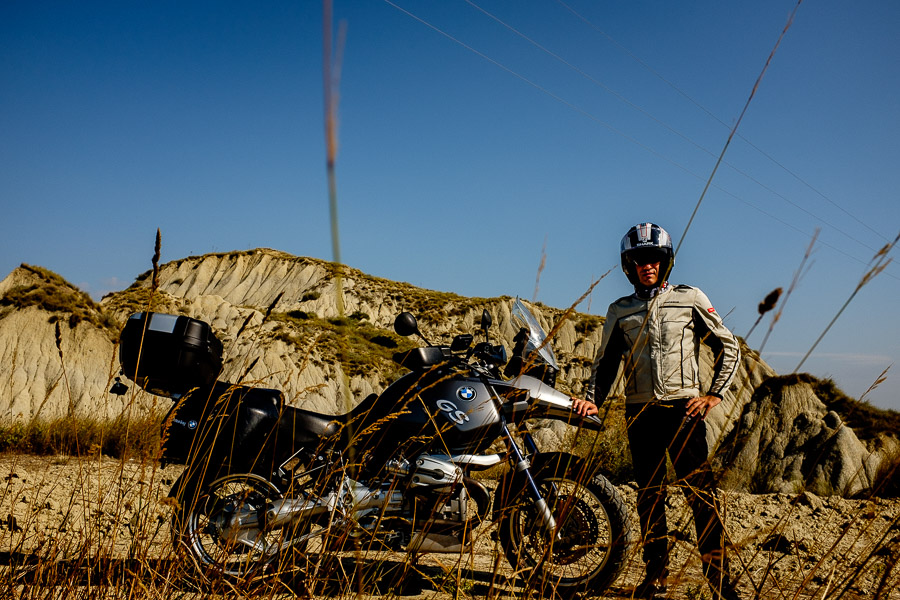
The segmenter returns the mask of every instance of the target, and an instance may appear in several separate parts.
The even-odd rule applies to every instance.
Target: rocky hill
[[[423,333],[432,340],[449,341],[454,334],[475,331],[483,309],[493,315],[492,335],[511,349],[516,328],[509,313],[513,298],[468,298],[374,277],[348,267],[337,268],[334,264],[267,249],[189,257],[160,266],[157,289],[152,289],[152,273],[142,274],[129,289],[106,296],[99,304],[54,274],[42,268],[21,265],[0,283],[0,420],[7,423],[78,415],[110,419],[137,411],[165,411],[171,406],[169,399],[154,397],[133,385],[124,397],[107,393],[118,370],[117,335],[130,313],[148,310],[186,315],[209,322],[225,347],[224,379],[281,389],[291,404],[330,414],[344,412],[369,393],[380,391],[403,370],[390,360],[392,353],[414,343],[392,332],[394,316],[405,310],[417,314]],[[727,462],[730,485],[746,489],[761,476],[770,477],[770,461],[781,465],[773,492],[827,482],[828,489],[853,492],[867,487],[892,446],[884,441],[862,441],[829,412],[810,388],[773,404],[754,393],[775,373],[752,351],[745,348],[741,371],[722,405],[709,416],[709,436]],[[600,339],[601,317],[574,312],[560,324],[552,342],[562,367],[558,386],[573,394],[580,394]],[[780,415],[776,422],[793,419],[801,412],[817,432],[793,454],[784,450],[797,433],[788,426],[758,432],[772,409]],[[830,466],[824,479],[788,465],[827,447],[841,466]],[[547,331],[558,324],[564,310],[538,304],[534,312]],[[569,432],[557,422],[542,434],[543,442],[561,444]],[[339,285],[342,290],[343,314],[337,303]],[[712,357],[703,356],[708,370]],[[837,436],[820,432],[841,430]]]

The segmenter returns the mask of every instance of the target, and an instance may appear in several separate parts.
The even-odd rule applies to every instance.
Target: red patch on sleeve
[[[712,307],[711,307],[707,309],[709,313],[714,313],[715,311],[716,310]]]

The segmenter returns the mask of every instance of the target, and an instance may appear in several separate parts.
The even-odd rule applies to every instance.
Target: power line
[[[539,50],[561,63],[604,90],[625,104],[641,113],[695,147],[713,157],[718,158],[715,153],[655,116],[645,109],[575,65],[565,59],[477,4],[471,0],[464,0],[467,4],[489,18],[501,25]],[[773,189],[755,177],[720,157],[722,163],[767,191],[783,200],[795,208],[805,213],[814,219],[836,231],[848,239],[873,252],[877,251],[877,248],[848,233],[841,228],[800,205],[781,193]],[[724,125],[723,121],[704,108],[709,115]],[[561,2],[567,9],[572,10],[567,5]],[[772,161],[778,163],[773,158],[767,157]],[[608,35],[598,29],[604,36]],[[675,86],[664,79],[670,85]],[[663,78],[654,72],[658,77]]]
[[[450,40],[480,57],[566,106],[653,154],[682,169],[686,169],[651,148],[588,111],[552,92],[548,89],[476,49],[398,5],[390,0],[383,0],[384,2]]]
[[[802,0],[798,0],[796,5],[787,22],[769,55],[763,68],[759,75],[741,112],[726,141],[724,146],[693,211],[687,225],[675,250],[676,255],[684,241],[709,187],[726,152],[748,108],[758,89],[764,75],[770,65],[773,58],[781,42],[791,25]]]
[[[603,36],[641,66],[724,127],[731,128],[727,123],[664,76],[602,29],[574,9],[562,0],[555,1],[592,29]],[[737,135],[740,139],[791,176],[858,223],[887,242],[890,238],[879,232],[847,210],[786,166],[742,135],[738,133]],[[871,251],[876,249],[867,246]]]
[[[519,30],[477,4],[472,0],[465,0],[465,2],[483,14],[521,38],[533,46],[564,65],[607,92],[625,104],[643,114],[655,122],[705,153],[714,158],[720,158],[721,162],[736,172],[809,216],[869,250],[875,252],[877,248],[850,234],[831,222],[807,209],[762,182],[752,175],[726,160],[707,148],[655,116],[645,109],[583,70],[547,48]],[[704,110],[711,116],[724,125],[726,124],[708,111]],[[773,158],[767,157],[772,161],[777,163]],[[739,133],[735,136],[740,137]]]
[[[583,108],[551,91],[545,87],[519,73],[471,46],[390,0],[382,0],[387,4],[437,33],[492,64],[564,105],[673,166],[702,181],[708,180],[705,176],[699,174],[622,131]],[[712,187],[732,197],[780,223],[804,235],[808,234],[795,226],[775,216],[745,199],[717,185],[712,185]],[[863,265],[868,265],[867,261],[863,260],[824,242],[819,243]],[[895,279],[900,279],[888,272],[887,275]]]

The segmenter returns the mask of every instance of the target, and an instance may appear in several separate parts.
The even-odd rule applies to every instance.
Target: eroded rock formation
[[[187,315],[210,323],[226,348],[223,379],[283,390],[289,403],[328,414],[343,413],[368,394],[380,391],[403,371],[389,359],[395,350],[411,343],[393,334],[392,323],[397,314],[407,309],[419,317],[420,328],[429,339],[449,342],[455,333],[476,332],[483,309],[493,315],[492,337],[511,349],[517,328],[510,314],[513,298],[469,298],[378,278],[347,267],[341,267],[344,317],[338,309],[336,266],[327,262],[267,249],[186,258],[160,266],[158,288],[152,288],[150,272],[139,277],[129,289],[108,295],[98,304],[46,269],[22,265],[0,283],[0,419],[7,422],[81,415],[110,419],[131,411],[166,410],[171,401],[145,393],[132,384],[126,396],[113,396],[107,391],[118,372],[117,333],[131,313],[148,310]],[[866,445],[805,386],[767,384],[775,374],[751,349],[744,347],[740,372],[722,404],[708,416],[708,433],[727,486],[742,489],[765,487],[765,491],[856,492],[869,486],[882,460],[897,450],[896,439]],[[563,390],[580,395],[600,339],[602,318],[573,311],[560,325],[564,310],[537,305],[534,312],[547,332],[555,328],[553,344],[562,368],[558,381]],[[572,431],[558,423],[539,432],[541,442],[555,447],[566,444]],[[707,353],[702,356],[703,369],[709,371],[713,358]]]

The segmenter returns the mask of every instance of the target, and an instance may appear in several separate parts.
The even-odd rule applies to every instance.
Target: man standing
[[[643,223],[631,228],[621,241],[621,265],[636,292],[611,304],[603,327],[601,345],[594,362],[585,400],[575,400],[573,409],[583,416],[598,413],[594,400],[604,401],[616,382],[622,361],[629,443],[638,490],[637,506],[642,534],[646,578],[635,590],[635,595],[646,599],[666,596],[669,544],[665,511],[667,454],[692,509],[703,570],[717,600],[734,600],[740,598],[730,578],[715,483],[708,459],[705,417],[720,401],[737,372],[740,356],[738,344],[702,291],[686,285],[669,285],[667,280],[675,259],[670,234],[655,224]],[[714,372],[707,391],[701,391],[699,353],[701,341],[715,353]]]

